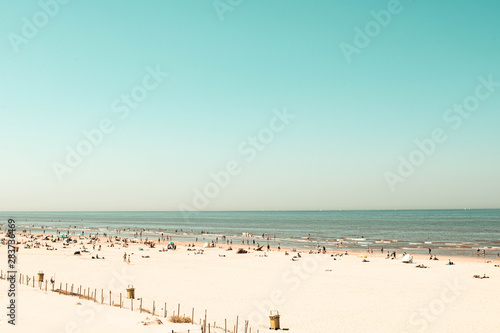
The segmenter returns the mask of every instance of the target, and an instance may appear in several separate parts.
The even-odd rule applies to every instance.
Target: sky
[[[498,1],[369,1],[227,0],[205,1],[158,0],[144,1],[12,1],[0,0],[0,44],[0,211],[290,210],[500,208],[500,26]]]

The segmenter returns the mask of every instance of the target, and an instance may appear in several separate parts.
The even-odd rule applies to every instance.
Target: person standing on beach
[[[125,252],[123,256],[124,262],[128,261],[127,260],[127,253]]]
[[[431,250],[432,251],[430,247],[428,248],[429,254],[431,254]]]

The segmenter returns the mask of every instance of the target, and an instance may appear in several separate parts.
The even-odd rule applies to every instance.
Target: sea
[[[61,233],[75,235],[100,235],[155,239],[169,234],[174,240],[191,241],[202,241],[221,240],[224,235],[235,244],[244,243],[277,246],[313,250],[325,246],[327,250],[347,251],[352,250],[359,251],[427,253],[429,248],[437,255],[476,256],[484,250],[487,258],[500,256],[500,209],[462,210],[362,210],[340,211],[235,211],[213,212],[36,212],[0,212],[0,228],[6,231],[8,218],[16,221],[17,231],[25,230],[29,232],[50,234]]]

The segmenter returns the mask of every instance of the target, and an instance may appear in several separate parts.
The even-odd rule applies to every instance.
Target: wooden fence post
[[[205,310],[205,314],[204,327],[204,332],[206,332],[206,328],[207,316],[207,310]]]

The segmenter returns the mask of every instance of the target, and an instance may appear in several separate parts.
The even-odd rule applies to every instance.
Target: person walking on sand
[[[130,257],[130,253],[128,256],[128,262],[126,263],[130,264],[130,260],[131,262]]]
[[[125,252],[123,256],[124,262],[128,261],[127,260],[127,253]]]

